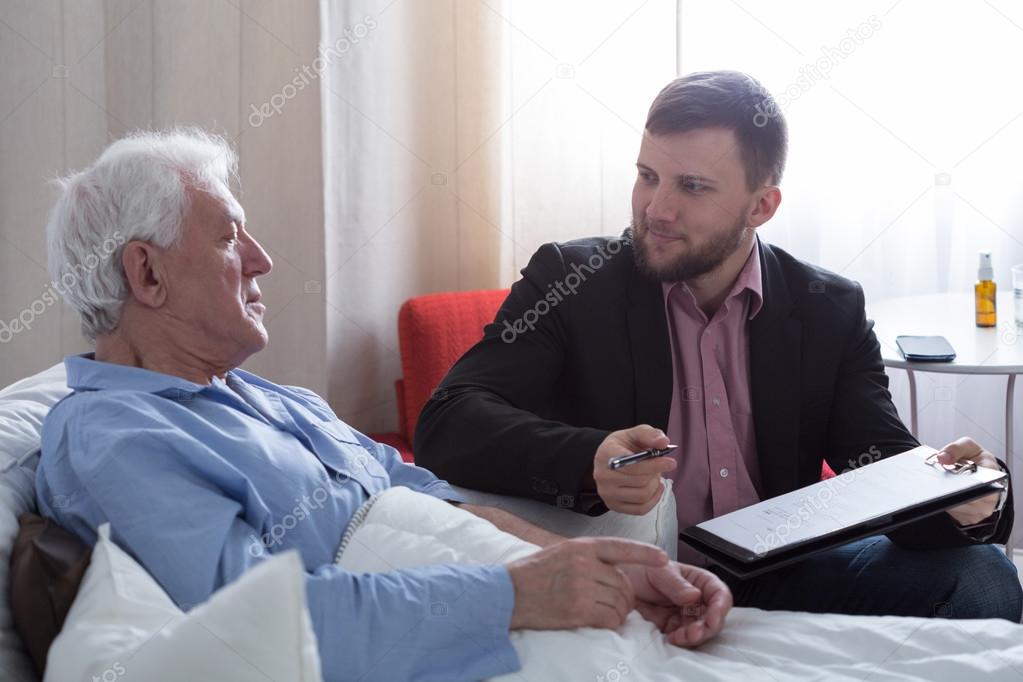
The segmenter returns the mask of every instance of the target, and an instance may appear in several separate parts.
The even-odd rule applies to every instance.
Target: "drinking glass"
[[[1013,296],[1014,302],[1014,315],[1016,327],[1023,330],[1023,264],[1011,267],[1012,274]]]

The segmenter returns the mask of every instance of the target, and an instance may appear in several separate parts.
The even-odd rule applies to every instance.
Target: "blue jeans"
[[[1023,589],[1014,564],[995,545],[980,545],[934,550],[912,550],[900,548],[883,536],[873,536],[811,557],[803,561],[760,576],[741,580],[716,567],[712,569],[730,585],[736,605],[765,609],[861,615],[886,615],[959,618],[1001,618],[1020,623],[1023,606]]]

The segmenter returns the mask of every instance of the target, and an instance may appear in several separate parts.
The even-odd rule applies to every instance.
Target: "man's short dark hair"
[[[733,131],[739,144],[749,190],[753,191],[763,184],[777,185],[781,180],[787,153],[787,126],[783,115],[770,93],[755,79],[747,74],[734,71],[708,71],[692,73],[676,79],[662,89],[651,105],[645,127],[653,135],[664,135],[708,128],[721,128]]]

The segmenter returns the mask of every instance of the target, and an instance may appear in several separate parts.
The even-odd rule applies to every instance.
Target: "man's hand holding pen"
[[[662,494],[662,474],[674,470],[677,465],[674,459],[666,456],[654,457],[614,470],[609,467],[610,459],[629,453],[634,453],[647,449],[662,449],[668,447],[669,441],[666,435],[660,430],[648,425],[641,425],[628,429],[611,432],[598,448],[594,458],[593,476],[597,491],[609,509],[622,513],[641,515],[646,513],[656,505]]]

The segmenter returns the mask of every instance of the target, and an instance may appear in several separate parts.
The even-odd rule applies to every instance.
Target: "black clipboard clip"
[[[969,473],[976,472],[978,468],[977,463],[970,460],[962,460],[949,464],[943,464],[937,460],[939,452],[926,457],[925,462],[930,465],[942,469],[946,472],[956,475],[964,473]]]

